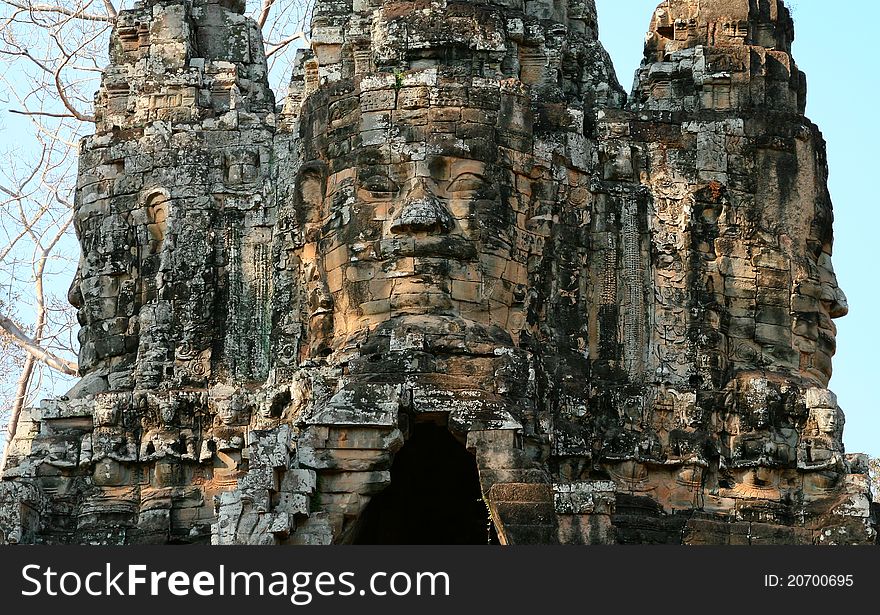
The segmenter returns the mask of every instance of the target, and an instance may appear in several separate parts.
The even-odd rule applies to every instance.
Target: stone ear
[[[151,195],[146,201],[147,229],[150,245],[150,253],[159,253],[167,233],[168,219],[170,215],[170,203],[168,198],[162,192]]]
[[[316,222],[320,220],[323,201],[326,194],[326,167],[320,163],[311,163],[303,166],[297,176],[293,198],[293,202],[300,213],[300,218],[306,222]]]
[[[308,174],[302,178],[299,187],[299,195],[303,204],[308,207],[320,207],[322,203],[325,190],[323,179],[315,174]]]

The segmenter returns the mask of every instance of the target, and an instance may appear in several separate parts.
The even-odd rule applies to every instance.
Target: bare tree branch
[[[99,32],[98,34],[86,40],[72,53],[66,53],[63,46],[59,40],[57,35],[51,34],[59,49],[65,56],[65,57],[54,73],[54,80],[57,92],[63,105],[68,109],[75,118],[83,122],[95,122],[94,116],[83,114],[76,109],[67,96],[65,89],[61,81],[61,72],[74,55],[104,32]]]
[[[42,362],[62,373],[74,376],[78,374],[78,367],[77,363],[70,361],[56,355],[41,347],[32,339],[23,332],[11,319],[0,313],[0,326],[6,334],[12,338],[14,342],[28,352],[33,358]]]
[[[117,9],[110,0],[103,0],[104,6],[108,16],[115,22],[117,15]]]
[[[271,9],[275,2],[275,0],[263,0],[261,9],[256,21],[261,30],[263,29],[268,19],[269,14],[271,11]]]
[[[13,0],[3,0],[6,4],[24,11],[40,13],[51,13],[63,15],[87,21],[95,21],[112,23],[115,22],[116,12],[111,3],[105,1],[105,6],[109,5],[108,14],[104,15],[90,13],[86,13],[84,9],[74,10],[59,6],[46,4],[22,4]],[[109,9],[113,9],[111,13]]]
[[[304,31],[300,30],[300,31],[276,43],[267,43],[268,48],[267,53],[267,58],[269,58],[275,54],[283,50],[292,43],[298,40],[302,40],[308,43],[310,41]]]
[[[10,109],[9,112],[14,114],[32,116],[39,116],[59,118],[74,118],[75,116],[71,113],[56,113],[41,111],[33,111]]]
[[[25,364],[17,381],[14,399],[10,417],[7,426],[7,431],[6,448],[4,449],[3,462],[1,467],[5,467],[6,457],[11,442],[16,432],[21,413],[27,403],[28,394],[36,360],[32,355],[28,355]]]
[[[9,434],[14,432],[21,412],[36,398],[57,393],[56,386],[78,373],[75,358],[77,351],[75,310],[67,304],[61,280],[72,277],[79,254],[69,232],[76,181],[76,158],[81,137],[91,131],[93,94],[98,87],[102,68],[109,62],[107,38],[124,4],[119,0],[1,0],[0,5],[0,101],[9,112],[4,116],[15,137],[0,141],[0,374],[0,413],[9,417]],[[309,43],[307,25],[313,0],[247,0],[247,10],[260,26],[270,66],[270,78],[282,96],[295,48]]]

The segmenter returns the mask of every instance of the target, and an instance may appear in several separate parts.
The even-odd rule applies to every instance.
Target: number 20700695
[[[854,575],[850,574],[792,574],[782,575],[768,574],[764,576],[764,587],[854,587]]]

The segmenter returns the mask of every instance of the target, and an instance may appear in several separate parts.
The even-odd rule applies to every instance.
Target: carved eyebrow
[[[360,187],[372,192],[385,193],[395,192],[399,190],[399,185],[389,175],[382,173],[376,173],[359,179]]]
[[[326,164],[318,161],[313,161],[304,164],[300,167],[297,178],[299,182],[303,182],[312,179],[324,182],[328,174]]]
[[[449,184],[450,188],[455,184],[461,181],[471,180],[476,181],[483,183],[487,181],[486,177],[480,174],[468,171],[460,174],[453,179]]]

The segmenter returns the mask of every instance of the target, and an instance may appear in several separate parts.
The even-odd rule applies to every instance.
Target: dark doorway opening
[[[391,470],[391,484],[384,491],[373,497],[357,522],[353,539],[354,544],[498,544],[497,536],[488,518],[488,512],[482,497],[475,458],[442,426],[424,423],[415,425],[408,441],[396,455]]]

